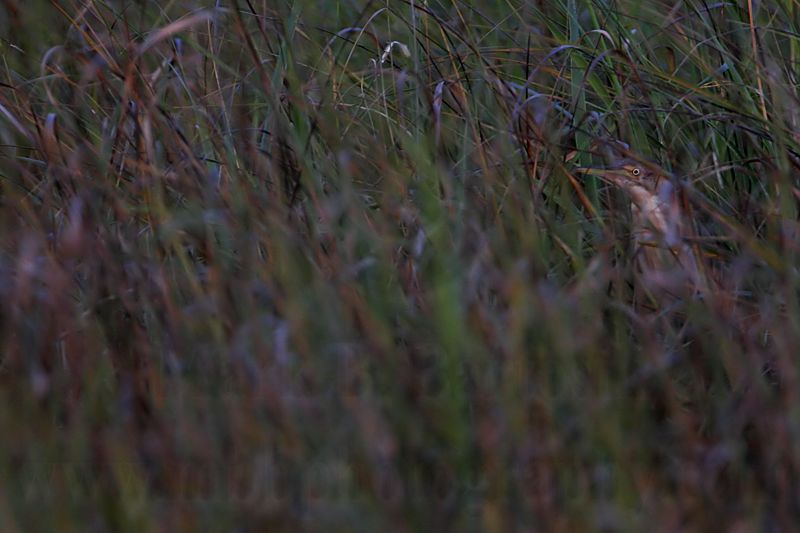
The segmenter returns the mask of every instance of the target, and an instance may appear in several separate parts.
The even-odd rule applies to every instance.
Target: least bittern
[[[672,181],[663,170],[649,163],[627,160],[612,168],[581,168],[580,172],[601,177],[605,181],[624,191],[630,200],[632,234],[637,270],[650,294],[670,293],[674,295],[685,294],[688,288],[692,294],[706,294],[709,288],[703,264],[696,250],[686,239],[686,230],[692,227],[684,212]]]

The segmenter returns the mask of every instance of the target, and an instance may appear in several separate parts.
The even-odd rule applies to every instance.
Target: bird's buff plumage
[[[580,168],[581,173],[595,175],[624,191],[631,200],[632,234],[638,273],[645,284],[645,288],[653,294],[667,293],[682,294],[688,289],[693,293],[705,294],[709,287],[702,264],[695,250],[685,239],[685,231],[689,226],[679,203],[675,189],[669,178],[655,166],[631,162],[626,162],[611,168]]]

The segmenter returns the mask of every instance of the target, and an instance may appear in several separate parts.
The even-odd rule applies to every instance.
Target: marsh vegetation
[[[0,529],[13,530],[492,531],[791,530],[800,518],[798,238],[800,115],[798,96],[800,6],[781,0],[712,3],[698,0],[494,0],[59,2],[3,0],[0,16]],[[628,194],[575,168],[609,164],[615,156],[635,157],[667,172],[688,221],[681,237],[714,279],[715,291],[663,300],[649,298],[639,276]]]

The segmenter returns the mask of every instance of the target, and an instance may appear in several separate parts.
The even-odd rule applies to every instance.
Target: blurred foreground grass
[[[789,0],[727,3],[617,0],[495,0],[60,2],[3,0],[0,7],[0,518],[1,530],[472,531],[792,530],[800,517],[798,244],[800,7]],[[661,306],[643,303],[636,283],[627,199],[618,190],[574,175],[575,165],[602,164],[607,147],[621,145],[675,173],[692,210],[692,233],[720,282],[716,294]]]

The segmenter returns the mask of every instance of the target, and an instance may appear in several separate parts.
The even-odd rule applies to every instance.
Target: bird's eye
[[[641,172],[639,168],[635,168],[633,169],[632,170],[632,174],[635,176],[639,176]]]

